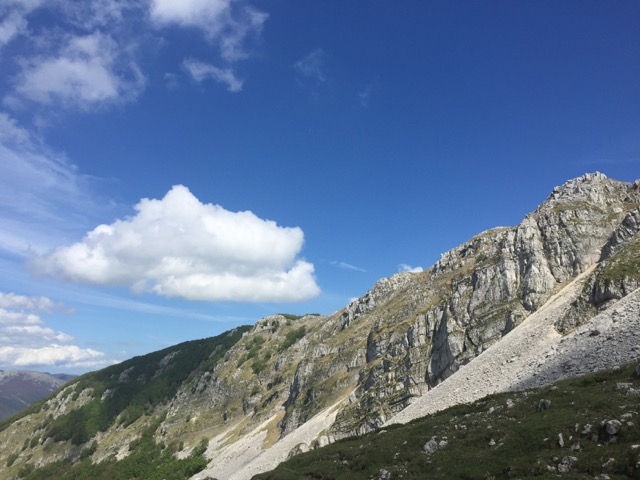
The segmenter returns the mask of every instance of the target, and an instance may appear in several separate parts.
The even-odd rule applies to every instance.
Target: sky
[[[636,0],[493,0],[391,1],[295,0],[1,0],[0,5],[0,369],[82,373],[188,340],[208,337],[275,313],[333,313],[365,293],[382,277],[428,268],[445,252],[487,228],[515,225],[545,199],[556,185],[594,170],[628,183],[640,176],[640,3]]]

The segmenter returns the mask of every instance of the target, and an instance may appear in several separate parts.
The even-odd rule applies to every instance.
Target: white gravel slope
[[[277,465],[286,460],[291,450],[299,444],[311,444],[323,431],[331,426],[341,405],[347,397],[345,397],[326,409],[266,450],[262,451],[262,445],[266,436],[266,426],[272,419],[268,420],[240,440],[228,446],[210,453],[214,460],[210,463],[208,468],[194,476],[193,480],[203,479],[209,476],[223,480],[248,480],[256,474],[274,469]]]

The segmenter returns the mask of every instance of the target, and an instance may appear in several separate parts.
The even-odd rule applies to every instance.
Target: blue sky
[[[546,198],[554,186],[587,172],[599,171],[619,180],[634,181],[640,164],[640,4],[636,1],[391,1],[97,0],[4,0],[0,6],[0,368],[82,372],[186,340],[210,336],[276,312],[331,314],[368,290],[378,279],[405,270],[429,267],[444,252],[487,228],[516,224]]]

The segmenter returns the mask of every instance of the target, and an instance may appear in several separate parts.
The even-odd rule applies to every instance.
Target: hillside
[[[52,374],[24,370],[22,371],[0,371],[0,420],[8,417],[55,391],[74,378],[74,375]]]
[[[291,455],[398,422],[403,422],[497,392],[544,384],[587,371],[609,368],[638,358],[638,293],[631,294],[640,286],[640,187],[593,173],[557,186],[545,201],[518,225],[487,230],[443,255],[433,267],[421,273],[402,273],[379,281],[368,293],[332,315],[273,315],[247,327],[214,338],[176,346],[81,377],[11,423],[5,424],[0,435],[0,476],[11,479],[53,462],[70,471],[98,463],[111,469],[134,454],[141,441],[178,471],[185,466],[171,463],[182,459],[204,469],[197,476],[239,480],[272,469]]]

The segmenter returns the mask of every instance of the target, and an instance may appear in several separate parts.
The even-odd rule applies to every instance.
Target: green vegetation
[[[187,479],[205,468],[207,464],[207,460],[203,455],[207,447],[207,440],[203,439],[190,456],[184,459],[178,459],[172,455],[171,448],[165,448],[155,443],[153,436],[163,419],[159,417],[130,447],[131,454],[122,460],[118,461],[113,457],[98,464],[93,464],[89,457],[97,447],[95,442],[81,454],[81,458],[76,464],[68,460],[55,462],[45,467],[37,469],[27,465],[18,475],[26,480],[48,480],[52,479],[69,480],[129,480],[133,479],[148,480],[180,480]]]
[[[603,280],[616,281],[621,281],[627,279],[636,280],[640,280],[640,238],[637,234],[624,248],[617,252],[610,258],[606,262],[603,270],[600,276]]]
[[[283,351],[289,348],[306,334],[306,329],[304,325],[297,329],[290,331],[286,334],[285,339],[280,347],[280,351]]]
[[[17,459],[19,457],[19,453],[14,453],[10,455],[9,456],[6,463],[7,468],[8,467],[11,467]]]
[[[640,478],[640,449],[631,447],[640,443],[640,434],[637,396],[629,395],[630,390],[617,384],[624,382],[632,389],[640,389],[640,380],[634,373],[635,364],[616,371],[600,373],[558,383],[556,387],[494,395],[469,405],[460,405],[404,425],[396,425],[359,437],[342,440],[323,448],[295,456],[272,471],[256,476],[256,480],[287,480],[320,479],[324,480],[386,478],[380,473],[385,469],[393,479],[458,479],[477,480],[514,478],[521,479],[547,478],[559,476],[558,467],[564,457],[574,457],[578,460],[562,478],[574,480],[594,477],[605,473],[613,479]],[[621,420],[622,427],[613,440],[605,431],[600,422],[613,419]],[[440,446],[428,456],[422,448],[432,439]],[[540,410],[539,403],[543,399],[551,401],[549,408]],[[559,433],[563,436],[563,447],[558,443]]]

